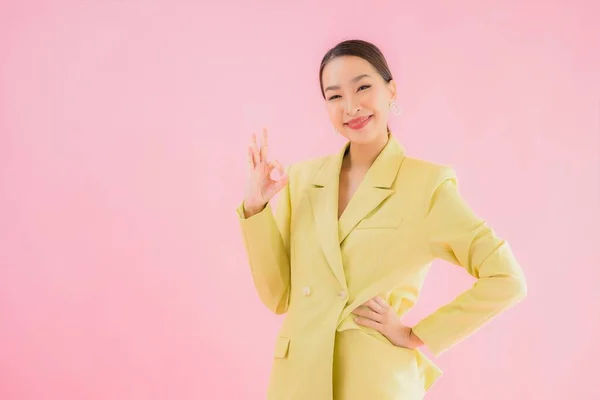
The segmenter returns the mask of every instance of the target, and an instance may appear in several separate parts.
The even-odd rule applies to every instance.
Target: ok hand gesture
[[[260,147],[257,145],[256,134],[253,133],[251,142],[248,147],[248,155],[249,173],[244,202],[244,210],[247,218],[261,211],[275,194],[279,192],[287,183],[289,177],[284,173],[284,169],[278,161],[268,161],[267,155],[268,145],[268,140],[267,129],[263,127],[262,140]],[[277,180],[272,179],[271,175],[274,169],[277,169],[281,177]]]

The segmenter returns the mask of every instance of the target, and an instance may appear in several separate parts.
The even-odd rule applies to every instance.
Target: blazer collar
[[[364,179],[366,185],[378,188],[391,188],[401,163],[405,155],[405,150],[392,134],[390,133],[386,144],[369,169]],[[323,187],[328,186],[339,186],[339,176],[344,155],[350,146],[350,142],[347,142],[340,151],[328,157],[320,169],[315,175],[312,182],[315,186]]]
[[[372,211],[394,192],[392,186],[404,158],[405,150],[390,132],[388,136],[388,141],[371,166],[339,219],[338,218],[339,178],[344,154],[350,145],[348,141],[339,152],[327,158],[320,169],[315,175],[312,181],[313,186],[310,191],[309,195],[314,214],[317,231],[324,253],[335,275],[342,287],[346,288],[340,245],[362,219]]]

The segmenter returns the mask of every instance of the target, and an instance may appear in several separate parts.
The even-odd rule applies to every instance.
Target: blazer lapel
[[[339,174],[344,155],[350,143],[348,142],[339,153],[331,156],[324,163],[313,179],[312,186],[309,192],[309,196],[312,208],[319,241],[321,245],[326,258],[335,276],[344,289],[347,289],[339,243],[338,228],[338,219],[337,215],[338,209],[339,179]]]
[[[387,198],[395,192],[392,186],[404,157],[404,149],[390,133],[386,146],[382,150],[369,169],[347,206],[339,221],[339,243],[341,243],[352,231],[359,222],[376,208]]]
[[[341,254],[340,244],[361,220],[379,205],[394,192],[392,186],[404,157],[404,149],[390,133],[387,143],[369,169],[364,179],[351,199],[339,220],[338,219],[339,176],[344,155],[350,144],[349,142],[337,153],[328,158],[314,176],[309,193],[310,200],[313,211],[318,238],[326,258],[335,276],[344,289],[347,288]]]

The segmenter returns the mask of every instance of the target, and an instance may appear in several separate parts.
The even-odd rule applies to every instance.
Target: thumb
[[[288,183],[289,177],[287,174],[283,174],[280,179],[274,182],[274,186],[277,192],[279,191]]]

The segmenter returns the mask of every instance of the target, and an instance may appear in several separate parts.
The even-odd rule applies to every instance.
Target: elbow
[[[284,306],[281,306],[271,310],[274,314],[278,315],[282,315],[286,313],[288,309],[287,305],[282,305]]]
[[[260,299],[264,306],[272,312],[277,315],[281,315],[286,313],[288,309],[289,302],[288,301],[288,296],[289,294],[287,290],[279,295],[261,295]]]
[[[275,314],[279,315],[287,312],[290,293],[290,285],[289,276],[282,276],[278,273],[282,270],[275,271],[275,273],[264,273],[257,274],[253,268],[252,272],[253,280],[255,288],[261,303],[269,310]]]
[[[274,302],[269,303],[269,304],[265,303],[265,304],[270,311],[277,315],[282,315],[286,313],[288,309],[288,305],[287,302],[286,302],[281,301],[276,303]]]
[[[528,291],[526,279],[521,275],[519,276],[515,276],[511,277],[510,282],[509,289],[507,290],[507,294],[509,297],[509,302],[514,304],[519,302],[523,300],[527,295],[527,291]]]

